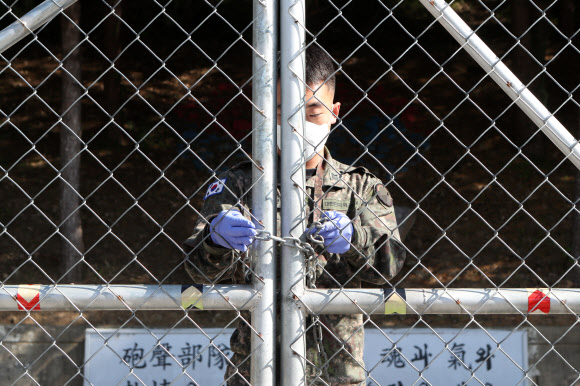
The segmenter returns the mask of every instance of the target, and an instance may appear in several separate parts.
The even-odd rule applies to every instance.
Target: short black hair
[[[326,84],[333,93],[335,91],[336,83],[335,75],[336,69],[335,65],[331,57],[320,47],[316,43],[312,43],[306,48],[305,61],[306,83],[311,87],[316,86],[320,83]]]

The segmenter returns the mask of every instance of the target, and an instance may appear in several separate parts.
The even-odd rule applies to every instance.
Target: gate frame
[[[267,233],[276,235],[276,172],[277,168],[276,113],[277,16],[280,15],[282,108],[282,146],[285,150],[281,158],[282,237],[299,239],[305,232],[304,193],[305,176],[303,150],[305,72],[305,0],[281,0],[279,9],[276,0],[254,0],[253,5],[253,126],[253,215]],[[305,289],[305,266],[303,250],[289,244],[283,244],[281,257],[282,319],[281,379],[284,386],[305,385],[305,323],[307,313],[356,313],[379,314],[402,313],[419,314],[526,314],[530,313],[557,314],[580,314],[580,289],[406,289],[394,291],[390,289],[347,290],[343,289],[309,290]],[[127,309],[152,310],[193,308],[211,310],[249,309],[252,313],[252,325],[257,332],[252,335],[251,383],[262,385],[274,385],[276,381],[276,245],[272,239],[256,241],[254,248],[255,261],[253,286],[174,286],[89,286],[0,285],[0,311],[70,311]],[[580,143],[508,68],[444,0],[418,0],[516,104],[564,154],[580,170]],[[77,0],[47,0],[0,32],[0,54],[74,4]],[[195,287],[200,293],[184,300],[184,288]],[[21,296],[38,294],[33,304]]]

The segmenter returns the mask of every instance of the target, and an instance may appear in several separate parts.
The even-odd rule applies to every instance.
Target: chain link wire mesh
[[[251,160],[251,129],[252,35],[253,19],[251,1],[239,6],[233,2],[151,2],[139,4],[122,1],[102,1],[76,4],[2,54],[0,76],[2,87],[1,121],[2,155],[1,197],[2,287],[25,283],[38,283],[56,286],[72,281],[106,286],[131,283],[154,285],[163,294],[165,285],[192,282],[185,272],[182,243],[193,232],[208,185],[217,181],[217,174],[237,162]],[[199,362],[213,361],[212,371],[222,371],[231,356],[227,329],[239,323],[250,325],[249,316],[231,305],[230,312],[144,311],[127,305],[124,311],[107,312],[87,311],[48,313],[4,313],[2,334],[3,384],[93,384],[83,373],[98,351],[112,351],[114,359],[125,364],[127,372],[120,385],[149,383],[139,377],[139,369],[155,366],[156,358],[162,358],[166,366],[180,369],[174,377],[155,379],[156,384],[197,384],[189,371]],[[118,332],[135,327],[148,331],[156,343],[149,348],[121,351],[107,344]],[[169,333],[180,328],[198,329],[208,342],[194,350],[187,340],[179,346],[164,344]],[[108,333],[99,333],[102,346],[94,355],[83,359],[79,331],[111,327]],[[1,2],[2,29],[37,5],[29,1]],[[67,214],[60,213],[61,190],[70,190],[80,204]],[[61,82],[68,77],[80,92],[66,107],[60,103],[73,90],[61,89]],[[73,183],[64,176],[74,160],[80,160],[80,184]],[[73,245],[76,253],[73,265],[65,266],[63,244]],[[71,155],[60,146],[64,132],[73,134],[68,139],[78,150]],[[72,232],[66,233],[65,224],[76,215],[83,221]],[[67,118],[80,108],[83,119],[74,127]],[[82,70],[82,78],[70,71],[74,55]],[[18,341],[30,335],[33,349],[28,350]],[[85,249],[74,243],[75,232],[80,232]],[[211,284],[220,279],[206,274],[203,282]],[[78,42],[67,48],[64,43],[72,39],[78,34]],[[215,342],[225,334],[227,348]]]
[[[341,223],[338,239],[352,242],[348,254],[324,253],[333,246],[316,246],[305,267],[309,287],[338,289],[360,312],[341,316],[315,310],[305,321],[307,384],[434,385],[428,371],[441,363],[464,374],[461,383],[487,385],[483,375],[495,361],[508,361],[520,370],[519,384],[575,384],[580,378],[578,358],[565,347],[575,339],[578,320],[576,313],[549,316],[514,310],[513,315],[488,315],[478,311],[455,315],[433,315],[427,312],[387,315],[359,306],[349,289],[363,287],[387,289],[430,288],[446,291],[461,288],[577,288],[579,246],[578,175],[567,154],[562,154],[467,54],[418,1],[347,1],[313,0],[306,3],[306,45],[319,47],[336,64],[336,89],[333,102],[342,102],[338,112],[326,103],[325,116],[335,120],[326,144],[332,156],[346,166],[365,166],[352,172],[366,178],[367,187],[333,163],[327,170],[338,176],[322,190],[336,195],[325,203],[309,184],[304,188],[310,203],[304,221],[325,218],[314,206],[345,213],[353,222],[355,237],[346,235],[347,223]],[[235,165],[258,166],[252,159],[252,110],[273,114],[252,102],[252,29],[255,22],[250,1],[178,1],[136,3],[104,0],[81,4],[79,19],[68,10],[0,55],[0,198],[1,291],[8,293],[7,286],[34,283],[56,286],[55,291],[73,302],[58,286],[69,283],[111,286],[122,284],[149,284],[171,297],[165,286],[193,281],[210,287],[259,280],[248,255],[232,253],[218,270],[185,262],[182,242],[195,234],[186,252],[200,251],[212,236],[203,232],[212,219],[203,209],[209,186],[219,187],[225,171]],[[92,360],[82,355],[83,330],[107,328],[99,351],[110,351],[128,370],[120,384],[141,384],[137,370],[162,358],[180,371],[174,378],[156,380],[157,384],[198,384],[187,370],[211,354],[229,365],[228,382],[246,385],[253,353],[247,341],[237,341],[245,350],[213,343],[235,326],[245,338],[257,334],[248,313],[230,304],[231,311],[148,311],[128,306],[120,311],[31,312],[0,312],[0,352],[8,384],[91,384],[84,371]],[[449,4],[578,139],[578,115],[578,11],[572,1],[535,1],[465,0]],[[372,248],[401,247],[407,256],[401,271],[392,276],[374,250],[360,248],[360,228],[378,220],[389,235]],[[157,344],[144,351],[119,351],[108,344],[114,334],[134,327],[148,332]],[[523,367],[513,359],[495,329],[507,330],[507,336],[526,330],[537,347]],[[195,351],[164,344],[166,336],[182,328],[197,329],[209,342]],[[465,360],[464,338],[472,329],[487,334],[493,342],[473,364]],[[0,2],[0,25],[4,28],[38,4],[29,1]],[[363,358],[360,344],[363,330],[374,330],[385,349]],[[224,190],[235,198],[231,205],[247,208],[254,185],[251,181],[234,190],[225,183]],[[441,344],[405,350],[400,346],[417,331],[426,331]],[[380,367],[413,369],[408,380],[376,376]],[[71,79],[79,95],[63,107],[65,77]],[[60,202],[66,191],[79,205],[63,215]],[[79,34],[78,43],[64,50],[62,32]],[[61,147],[63,131],[77,150],[67,156]],[[81,161],[78,185],[67,176],[75,161]],[[339,190],[344,192],[357,206],[343,211]],[[76,106],[83,115],[77,128],[69,122]],[[73,75],[74,52],[79,54],[82,76]],[[309,103],[318,89],[303,80]],[[76,258],[68,266],[62,256],[68,248]],[[81,222],[71,231],[65,230],[76,214]],[[555,369],[551,379],[544,372],[547,364]]]
[[[573,143],[562,155],[492,80],[491,73],[483,70],[425,10],[436,2],[379,1],[375,2],[310,2],[305,29],[311,46],[318,46],[331,56],[337,69],[337,93],[326,109],[341,120],[331,129],[327,145],[335,158],[351,166],[365,165],[391,193],[379,189],[358,191],[360,184],[347,183],[345,209],[334,207],[332,200],[341,195],[339,184],[367,171],[336,170],[341,179],[325,185],[321,194],[307,187],[306,195],[322,209],[340,210],[353,222],[354,233],[367,232],[378,250],[365,254],[356,238],[345,234],[350,225],[335,221],[336,241],[348,240],[363,264],[347,254],[339,256],[328,253],[332,245],[326,244],[324,256],[313,256],[310,273],[318,269],[321,287],[341,289],[332,295],[359,308],[359,315],[326,315],[325,309],[314,311],[306,329],[308,381],[317,384],[357,383],[399,385],[422,384],[492,384],[485,374],[500,362],[512,363],[518,373],[514,384],[575,384],[578,380],[578,361],[562,347],[573,336],[578,319],[572,310],[549,321],[560,328],[547,332],[544,323],[528,313],[539,311],[532,301],[534,295],[546,300],[548,291],[534,288],[577,287],[577,233],[572,226],[578,215],[577,169],[571,164]],[[575,40],[578,26],[571,2],[506,1],[452,1],[450,5],[534,93],[578,139],[578,78],[570,72],[579,54]],[[417,287],[441,289],[443,293],[456,288],[489,288],[499,294],[504,288],[531,288],[525,309],[518,311],[514,301],[505,295],[498,296],[514,308],[512,317],[487,315],[482,306],[467,310],[454,295],[449,296],[469,315],[448,317],[428,315],[405,297],[405,291],[395,292],[402,305],[390,311],[414,316],[370,316],[378,310],[365,311],[348,288],[374,287],[378,284],[392,290]],[[368,232],[370,222],[379,220],[392,238],[404,240],[407,259],[401,272],[393,278],[380,260],[379,246],[389,243]],[[521,365],[509,351],[509,337],[525,330],[546,346]],[[380,331],[384,351],[362,358],[362,329]],[[466,358],[468,334],[475,330],[490,336],[492,344],[478,348],[475,362]],[[376,199],[387,208],[392,194],[397,221],[395,227],[376,208]],[[381,366],[412,369],[403,377],[375,376]],[[307,81],[306,119],[321,124],[308,111],[308,97],[315,99],[321,84]],[[434,337],[410,348],[401,348],[414,333]],[[437,381],[431,369],[445,366],[451,377]],[[543,368],[548,362],[560,371],[547,375]],[[383,279],[382,283],[365,278],[365,270]],[[499,334],[493,328],[506,328],[508,336]],[[454,327],[450,335],[443,334],[444,327]],[[342,101],[339,117],[333,106]],[[389,334],[384,328],[400,328]]]

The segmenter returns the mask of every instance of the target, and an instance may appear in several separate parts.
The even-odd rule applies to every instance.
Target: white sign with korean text
[[[447,328],[439,329],[365,329],[364,366],[371,373],[366,386],[372,386],[473,385],[495,386],[512,384],[527,385],[523,372],[527,367],[527,335],[525,331],[468,329],[460,330]],[[195,329],[156,330],[126,329],[118,331],[114,329],[86,330],[85,355],[85,384],[135,386],[141,385],[158,386],[179,385],[218,385],[222,383],[228,359],[232,355],[229,345],[229,338],[234,329],[207,328],[202,331]],[[133,366],[133,375],[128,369]]]
[[[157,329],[148,330],[142,329],[99,329],[97,334],[95,330],[87,329],[85,333],[85,385],[106,386],[114,385],[131,386],[159,386],[180,385],[184,386],[203,385],[218,385],[223,382],[227,361],[232,356],[229,339],[234,329],[204,328],[203,332],[198,329],[174,329],[169,331]],[[130,366],[134,368],[130,375]]]
[[[372,378],[367,381],[367,386],[420,386],[433,385],[456,386],[469,385],[501,386],[508,385],[527,385],[524,372],[527,368],[527,333],[523,331],[492,329],[464,329],[438,328],[432,329],[422,328],[402,329],[365,329],[365,341],[364,356],[365,366]]]

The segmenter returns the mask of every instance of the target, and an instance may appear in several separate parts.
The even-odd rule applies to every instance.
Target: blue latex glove
[[[324,245],[330,253],[335,253],[339,254],[347,252],[351,247],[350,243],[354,229],[350,219],[347,216],[340,212],[334,211],[326,211],[322,217],[321,215],[321,221],[326,220],[320,230],[319,235],[324,238]],[[314,227],[310,231],[310,233],[314,233],[318,231],[318,228]]]
[[[243,252],[247,251],[248,247],[254,240],[254,238],[257,234],[254,224],[243,216],[238,210],[231,209],[220,212],[211,222],[211,239],[216,244],[229,249],[236,249]]]

